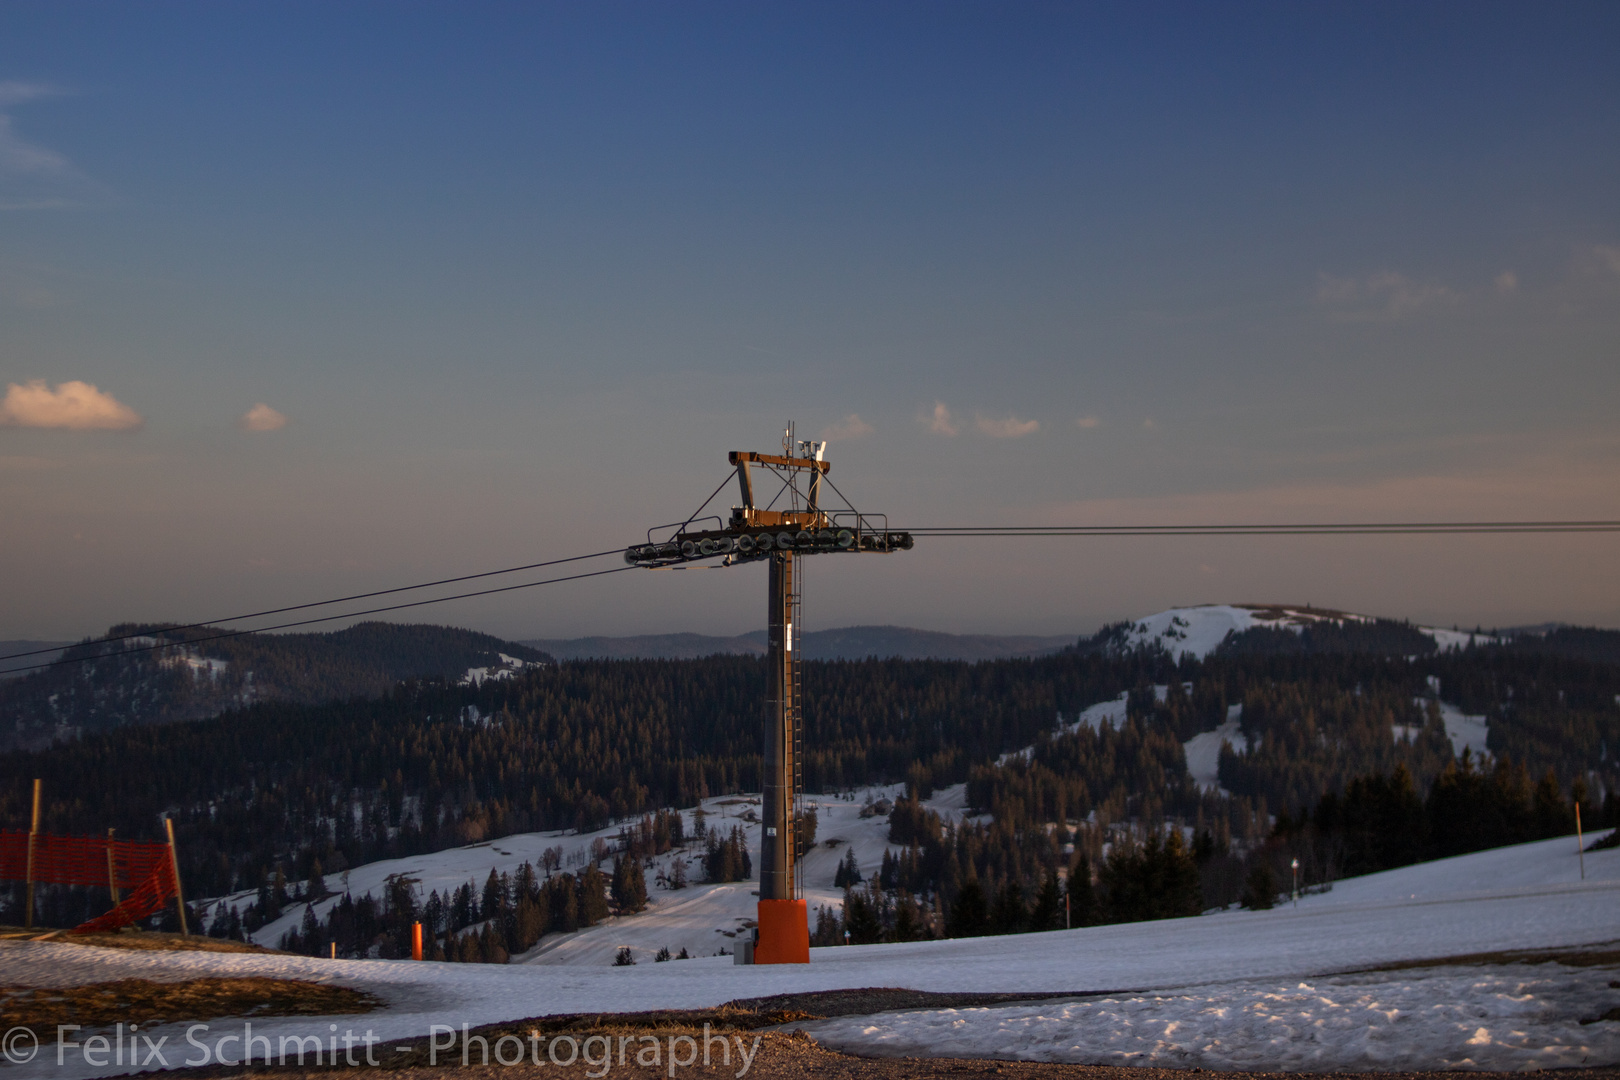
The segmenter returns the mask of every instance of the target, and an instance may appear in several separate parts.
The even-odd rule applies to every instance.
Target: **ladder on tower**
[[[791,623],[793,627],[795,654],[791,667],[792,782],[790,829],[792,846],[794,899],[801,899],[803,895],[801,838],[799,832],[804,800],[803,765],[804,742],[803,725],[803,681],[802,648],[804,640],[801,605],[802,593],[803,560],[796,560],[798,564],[793,575],[790,608]]]

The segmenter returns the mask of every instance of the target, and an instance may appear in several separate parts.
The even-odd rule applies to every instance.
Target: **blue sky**
[[[9,579],[0,636],[79,636],[123,619],[195,618],[620,545],[689,509],[721,479],[727,449],[772,447],[785,420],[830,437],[836,480],[859,503],[907,524],[1620,517],[1620,64],[1620,10],[1609,4],[6,4],[0,18],[0,385],[0,555]],[[893,622],[955,630],[1073,633],[1180,602],[1303,601],[1445,623],[1620,622],[1615,540],[938,541],[893,559],[829,560],[810,568],[810,624]],[[634,576],[430,609],[432,618],[516,636],[751,628],[764,618],[758,570]]]

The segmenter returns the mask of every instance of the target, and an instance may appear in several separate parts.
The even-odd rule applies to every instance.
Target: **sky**
[[[827,443],[833,478],[856,505],[900,525],[1620,519],[1620,8],[1610,3],[288,3],[4,2],[0,24],[0,638],[78,638],[130,620],[190,621],[622,547],[687,514],[727,475],[726,451],[777,449],[785,423]],[[1620,624],[1620,537],[930,540],[903,554],[816,560],[806,567],[806,626],[890,623],[961,632],[1078,633],[1182,603],[1304,602],[1441,625]],[[390,615],[528,637],[755,629],[766,619],[762,568],[633,572]]]

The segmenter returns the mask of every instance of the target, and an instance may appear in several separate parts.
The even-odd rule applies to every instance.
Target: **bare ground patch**
[[[42,1041],[55,1042],[58,1025],[77,1025],[86,1029],[130,1022],[146,1029],[178,1021],[203,1021],[223,1017],[291,1016],[366,1013],[382,1003],[371,995],[351,988],[284,979],[247,977],[243,978],[201,978],[179,983],[129,979],[66,988],[0,987],[0,1028],[27,1027]]]
[[[1404,961],[1334,973],[1345,974],[1410,970],[1436,967],[1555,963],[1568,967],[1620,967],[1620,942],[1606,942],[1590,946],[1529,950],[1507,950],[1458,955],[1429,959]]]
[[[204,936],[137,930],[96,934],[79,935],[60,930],[27,929],[0,925],[0,939],[46,941],[56,944],[83,945],[139,950],[216,952],[221,953],[270,953],[275,951],[259,945],[226,939],[217,939]]]

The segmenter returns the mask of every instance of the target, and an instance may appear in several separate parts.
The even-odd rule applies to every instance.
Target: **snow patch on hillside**
[[[1241,703],[1228,706],[1226,720],[1214,731],[1201,733],[1183,744],[1188,774],[1206,791],[1218,791],[1227,797],[1231,793],[1219,785],[1218,771],[1220,751],[1223,743],[1230,743],[1236,753],[1243,754],[1248,751],[1248,741],[1240,726],[1242,707]]]
[[[498,681],[512,678],[526,669],[544,667],[541,661],[528,661],[501,653],[497,653],[500,663],[492,666],[469,668],[460,681],[461,685],[481,686],[484,681]]]
[[[685,861],[688,882],[702,878],[701,845],[691,844],[653,858],[645,871],[650,906],[639,914],[612,918],[575,932],[547,934],[531,951],[513,959],[519,963],[609,965],[619,947],[628,946],[637,958],[648,961],[662,947],[702,957],[731,951],[737,932],[756,917],[760,796],[744,794],[715,797],[701,803],[707,829],[725,834],[740,824],[756,869],[753,880],[721,884],[697,883],[678,890],[668,888],[675,861]],[[552,831],[511,835],[497,840],[411,857],[377,861],[326,878],[331,895],[312,903],[316,918],[324,920],[346,891],[357,899],[366,895],[383,898],[392,879],[409,878],[420,903],[434,890],[446,895],[469,881],[479,893],[491,870],[512,875],[524,861],[539,870],[544,851],[557,849],[562,872],[581,873],[597,849],[610,852],[601,866],[607,872],[621,827],[618,823],[593,832]],[[852,848],[863,877],[878,873],[888,844],[886,815],[861,816],[866,804],[903,795],[903,785],[887,785],[836,795],[807,795],[804,802],[818,817],[816,844],[802,862],[803,894],[813,914],[818,905],[840,908],[843,892],[831,886],[840,862]],[[303,920],[306,904],[299,901],[251,936],[257,943],[274,946]],[[949,822],[959,822],[966,811],[965,783],[941,789],[923,804]],[[210,923],[222,906],[244,910],[256,900],[256,892],[247,891],[199,902]],[[695,808],[680,811],[688,837],[695,831]]]
[[[1460,650],[1472,645],[1499,644],[1502,639],[1486,634],[1420,626],[1416,628],[1422,633],[1434,639],[1442,652]]]
[[[1229,635],[1258,627],[1290,630],[1296,633],[1317,622],[1373,622],[1372,617],[1346,612],[1272,605],[1202,605],[1174,608],[1137,620],[1126,633],[1122,643],[1127,649],[1160,645],[1177,661],[1186,656],[1202,659],[1218,648]],[[1441,651],[1460,649],[1472,644],[1493,644],[1500,640],[1487,634],[1418,626],[1417,630],[1435,640]]]
[[[1457,706],[1440,702],[1439,709],[1455,754],[1460,756],[1465,748],[1471,751],[1476,761],[1491,756],[1487,746],[1488,724],[1487,717],[1483,715],[1466,715]]]
[[[1062,722],[1060,718],[1059,730],[1065,733],[1077,731],[1081,728],[1089,728],[1096,731],[1105,728],[1118,729],[1126,721],[1129,696],[1129,691],[1121,693],[1118,698],[1092,705],[1081,711],[1072,722]]]
[[[1189,655],[1201,659],[1216,649],[1229,635],[1261,625],[1251,609],[1226,605],[1210,605],[1188,608],[1174,608],[1138,620],[1128,632],[1125,641],[1127,649],[1160,645],[1177,660]]]

